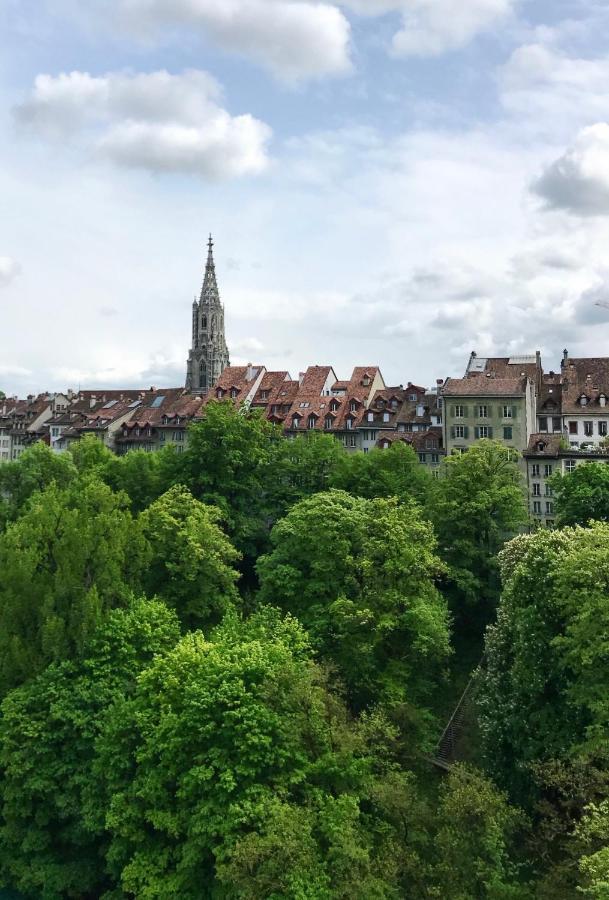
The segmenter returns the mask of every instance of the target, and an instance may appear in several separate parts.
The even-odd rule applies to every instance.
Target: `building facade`
[[[199,300],[195,298],[192,309],[192,342],[187,363],[186,390],[195,393],[205,394],[215,385],[223,372],[231,364],[225,336],[224,308],[220,298],[217,282],[213,252],[213,241],[210,234],[208,246],[208,254],[203,283]]]

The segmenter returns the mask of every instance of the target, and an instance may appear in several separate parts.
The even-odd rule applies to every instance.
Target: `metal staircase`
[[[473,700],[475,696],[477,686],[479,669],[476,668],[460,698],[458,703],[449,720],[436,747],[435,754],[430,760],[432,764],[448,772],[451,767],[459,758],[459,748],[464,729],[467,724],[473,709]]]

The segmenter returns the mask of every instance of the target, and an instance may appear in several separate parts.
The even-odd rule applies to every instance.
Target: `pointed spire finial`
[[[204,279],[201,293],[200,302],[204,302],[208,304],[220,304],[220,299],[216,280],[215,269],[213,254],[214,241],[210,232],[208,243],[208,253]]]

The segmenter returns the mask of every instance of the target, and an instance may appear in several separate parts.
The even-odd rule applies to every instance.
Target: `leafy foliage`
[[[27,684],[11,692],[3,702],[0,723],[0,788],[1,794],[0,873],[21,890],[43,898],[98,896],[107,883],[104,860],[105,840],[102,828],[92,827],[86,811],[95,787],[91,769],[95,756],[94,745],[110,705],[133,692],[136,675],[161,651],[171,648],[180,637],[177,620],[164,604],[140,599],[123,610],[114,610],[92,639],[82,661],[53,664]]]
[[[550,480],[555,497],[555,507],[556,521],[559,526],[585,525],[592,521],[607,521],[609,517],[609,466],[605,463],[588,463],[578,466],[570,473],[564,476],[557,474]]]
[[[147,546],[140,529],[129,512],[127,497],[113,492],[99,480],[86,477],[73,482],[63,491],[53,482],[45,491],[32,495],[25,513],[0,536],[0,570],[3,574],[0,590],[0,690],[5,691],[42,670],[46,664],[79,654],[108,609],[126,604],[140,580],[147,558]]]
[[[68,455],[53,453],[48,446],[40,442],[24,450],[19,459],[0,465],[0,496],[4,496],[6,507],[5,517],[10,520],[18,517],[24,510],[29,499],[36,493],[54,485],[61,489],[65,488],[73,482],[77,475],[77,471]]]
[[[390,497],[411,498],[423,503],[427,502],[431,485],[431,476],[428,469],[420,463],[417,455],[411,447],[397,441],[388,450],[374,449],[369,453],[341,454],[330,481],[332,487],[345,490],[354,495],[371,499],[379,497]]]
[[[526,507],[521,475],[512,451],[498,442],[482,439],[463,454],[449,457],[445,462],[443,476],[434,482],[427,509],[437,535],[440,554],[450,567],[450,577],[457,593],[456,608],[468,603],[480,627],[486,625],[491,617],[499,592],[496,557],[503,544],[526,520]]]
[[[239,575],[232,565],[237,562],[239,555],[219,526],[220,514],[214,507],[206,506],[194,498],[185,487],[175,486],[153,503],[141,514],[140,524],[151,549],[151,557],[143,579],[143,586],[147,593],[160,595],[175,609],[185,627],[194,628],[215,624],[239,601],[235,584]]]
[[[364,500],[340,491],[329,491],[299,502],[274,528],[271,537],[274,550],[258,562],[261,602],[277,604],[300,618],[323,657],[337,665],[347,685],[355,708],[379,699],[396,702],[427,697],[437,682],[449,652],[448,616],[444,602],[435,587],[434,579],[441,570],[430,525],[422,520],[418,508],[390,499]]]

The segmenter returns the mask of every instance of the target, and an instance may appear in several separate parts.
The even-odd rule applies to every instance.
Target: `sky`
[[[546,369],[557,369],[564,347],[573,356],[609,355],[609,309],[596,305],[609,299],[609,3],[600,0],[190,0],[0,0],[0,388],[10,395],[83,387],[177,386],[184,383],[193,297],[200,292],[208,234],[212,231],[232,362],[289,370],[293,377],[310,365],[332,364],[341,379],[356,365],[380,365],[387,384],[434,384],[437,378],[463,374],[470,353],[511,356],[541,349]]]

